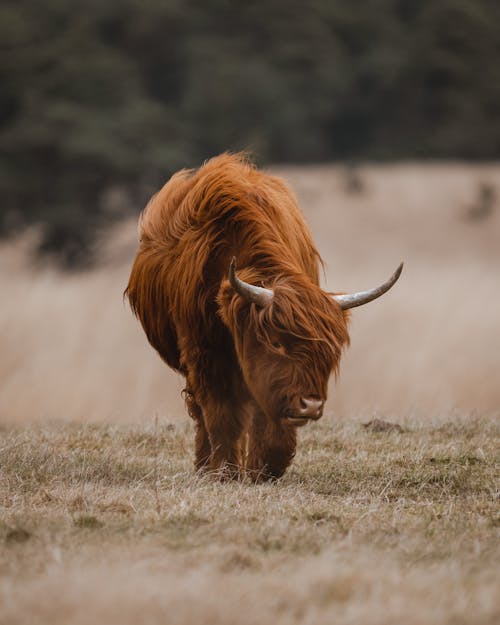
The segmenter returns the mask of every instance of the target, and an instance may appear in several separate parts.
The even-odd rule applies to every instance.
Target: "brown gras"
[[[498,483],[498,423],[493,419],[463,417],[451,420],[408,424],[405,432],[372,433],[353,422],[336,423],[329,419],[304,430],[297,460],[289,473],[276,484],[222,483],[193,475],[188,450],[192,435],[190,423],[151,423],[146,427],[72,425],[4,430],[1,439],[2,479],[0,489],[0,622],[5,623],[154,623],[306,623],[456,623],[493,624],[500,615],[498,559],[498,509],[494,494]]]

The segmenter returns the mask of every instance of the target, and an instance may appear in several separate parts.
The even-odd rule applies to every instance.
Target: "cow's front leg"
[[[226,402],[209,402],[203,411],[205,425],[210,443],[211,453],[208,467],[209,471],[217,472],[221,479],[239,479],[242,475],[242,443],[244,424],[244,415],[235,410],[234,405]]]
[[[260,411],[255,411],[249,430],[248,451],[246,467],[248,476],[254,481],[262,481],[281,477],[291,462],[295,454],[297,436],[295,428],[269,419]]]
[[[187,387],[183,393],[188,413],[195,422],[196,431],[195,438],[195,469],[198,471],[203,471],[207,469],[210,461],[211,451],[211,447],[207,429],[206,429],[202,410],[193,393]]]

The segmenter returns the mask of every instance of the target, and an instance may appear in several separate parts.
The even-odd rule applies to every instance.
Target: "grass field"
[[[482,189],[500,187],[500,166],[426,165],[362,167],[354,173],[332,166],[278,169],[295,188],[327,265],[326,284],[332,290],[365,289],[389,275],[401,259],[406,261],[404,276],[388,296],[353,314],[350,349],[345,355],[324,419],[301,430],[297,458],[283,479],[274,484],[220,483],[209,477],[196,477],[192,469],[193,430],[180,399],[181,381],[162,366],[121,298],[135,246],[135,226],[127,223],[102,245],[102,262],[94,271],[68,275],[29,259],[29,239],[3,244],[0,256],[0,624],[29,624],[228,623],[498,624],[500,618],[499,411],[500,403],[499,296],[500,216],[495,199],[486,211],[482,205]],[[401,427],[377,432],[362,425],[378,417]]]
[[[284,623],[497,623],[500,616],[498,561],[500,520],[495,480],[499,429],[494,420],[476,418],[408,425],[403,432],[373,432],[351,422],[336,424],[329,420],[303,432],[299,454],[291,471],[277,484],[222,483],[192,475],[190,454],[192,433],[190,423],[158,421],[146,427],[87,425],[44,426],[2,433],[1,540],[0,622],[7,624],[30,623]]]

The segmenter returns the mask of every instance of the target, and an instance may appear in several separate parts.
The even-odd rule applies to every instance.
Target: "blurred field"
[[[322,421],[301,430],[297,458],[283,479],[274,484],[221,483],[192,471],[193,428],[180,399],[182,381],[169,372],[146,342],[141,328],[121,299],[136,244],[136,224],[126,223],[101,245],[101,265],[90,273],[64,274],[29,257],[30,236],[0,248],[0,623],[7,625],[183,624],[212,625],[282,623],[366,625],[494,625],[500,621],[498,516],[500,371],[499,328],[500,210],[494,189],[500,189],[500,165],[483,166],[406,164],[397,166],[276,168],[294,187],[327,265],[325,282],[330,290],[360,290],[381,282],[403,258],[406,266],[400,282],[384,298],[352,313],[351,342]],[[372,432],[361,424],[375,417],[396,421],[404,427],[390,432]]]
[[[458,164],[436,165],[412,164],[362,167],[354,170],[331,166],[276,169],[295,189],[326,264],[326,281],[331,290],[361,290],[385,280],[402,258],[405,262],[404,274],[392,292],[377,302],[353,312],[350,349],[345,354],[338,383],[332,383],[328,408],[335,418],[356,418],[376,412],[403,420],[445,414],[497,411],[500,405],[500,362],[499,339],[500,299],[498,280],[500,265],[500,211],[494,189],[500,189],[500,165],[471,166]],[[171,417],[185,414],[180,395],[182,381],[169,371],[147,344],[140,327],[121,299],[136,245],[136,224],[123,225],[109,241],[101,243],[103,266],[89,273],[63,274],[27,258],[28,241],[6,244],[0,249],[0,285],[2,296],[0,312],[0,421],[10,423],[27,423],[46,420],[140,421],[156,415]]]

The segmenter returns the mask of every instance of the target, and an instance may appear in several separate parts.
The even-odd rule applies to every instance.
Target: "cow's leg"
[[[221,479],[239,479],[242,475],[242,443],[244,428],[244,413],[236,409],[234,405],[226,402],[218,402],[210,401],[204,408],[205,425],[207,430],[211,448],[211,454],[208,469],[219,473]]]
[[[249,430],[248,453],[246,467],[248,476],[255,481],[262,481],[281,477],[291,462],[295,454],[297,433],[295,428],[272,421],[259,410],[253,416]]]
[[[205,471],[208,467],[210,462],[211,452],[211,447],[208,433],[202,420],[196,422],[195,449],[195,469],[198,471]]]
[[[242,470],[241,442],[246,421],[243,409],[244,399],[239,378],[237,362],[232,366],[227,361],[227,350],[222,352],[223,357],[220,362],[215,356],[217,352],[215,348],[206,352],[195,349],[190,350],[197,355],[196,366],[189,370],[187,377],[187,385],[197,405],[194,411],[198,426],[196,439],[197,455],[197,463],[206,467],[208,471],[215,472],[223,479],[240,477]]]
[[[211,453],[211,446],[207,430],[205,424],[202,409],[191,392],[185,388],[184,393],[186,406],[190,416],[195,422],[196,431],[195,438],[195,470],[202,471],[207,469],[210,461]]]

